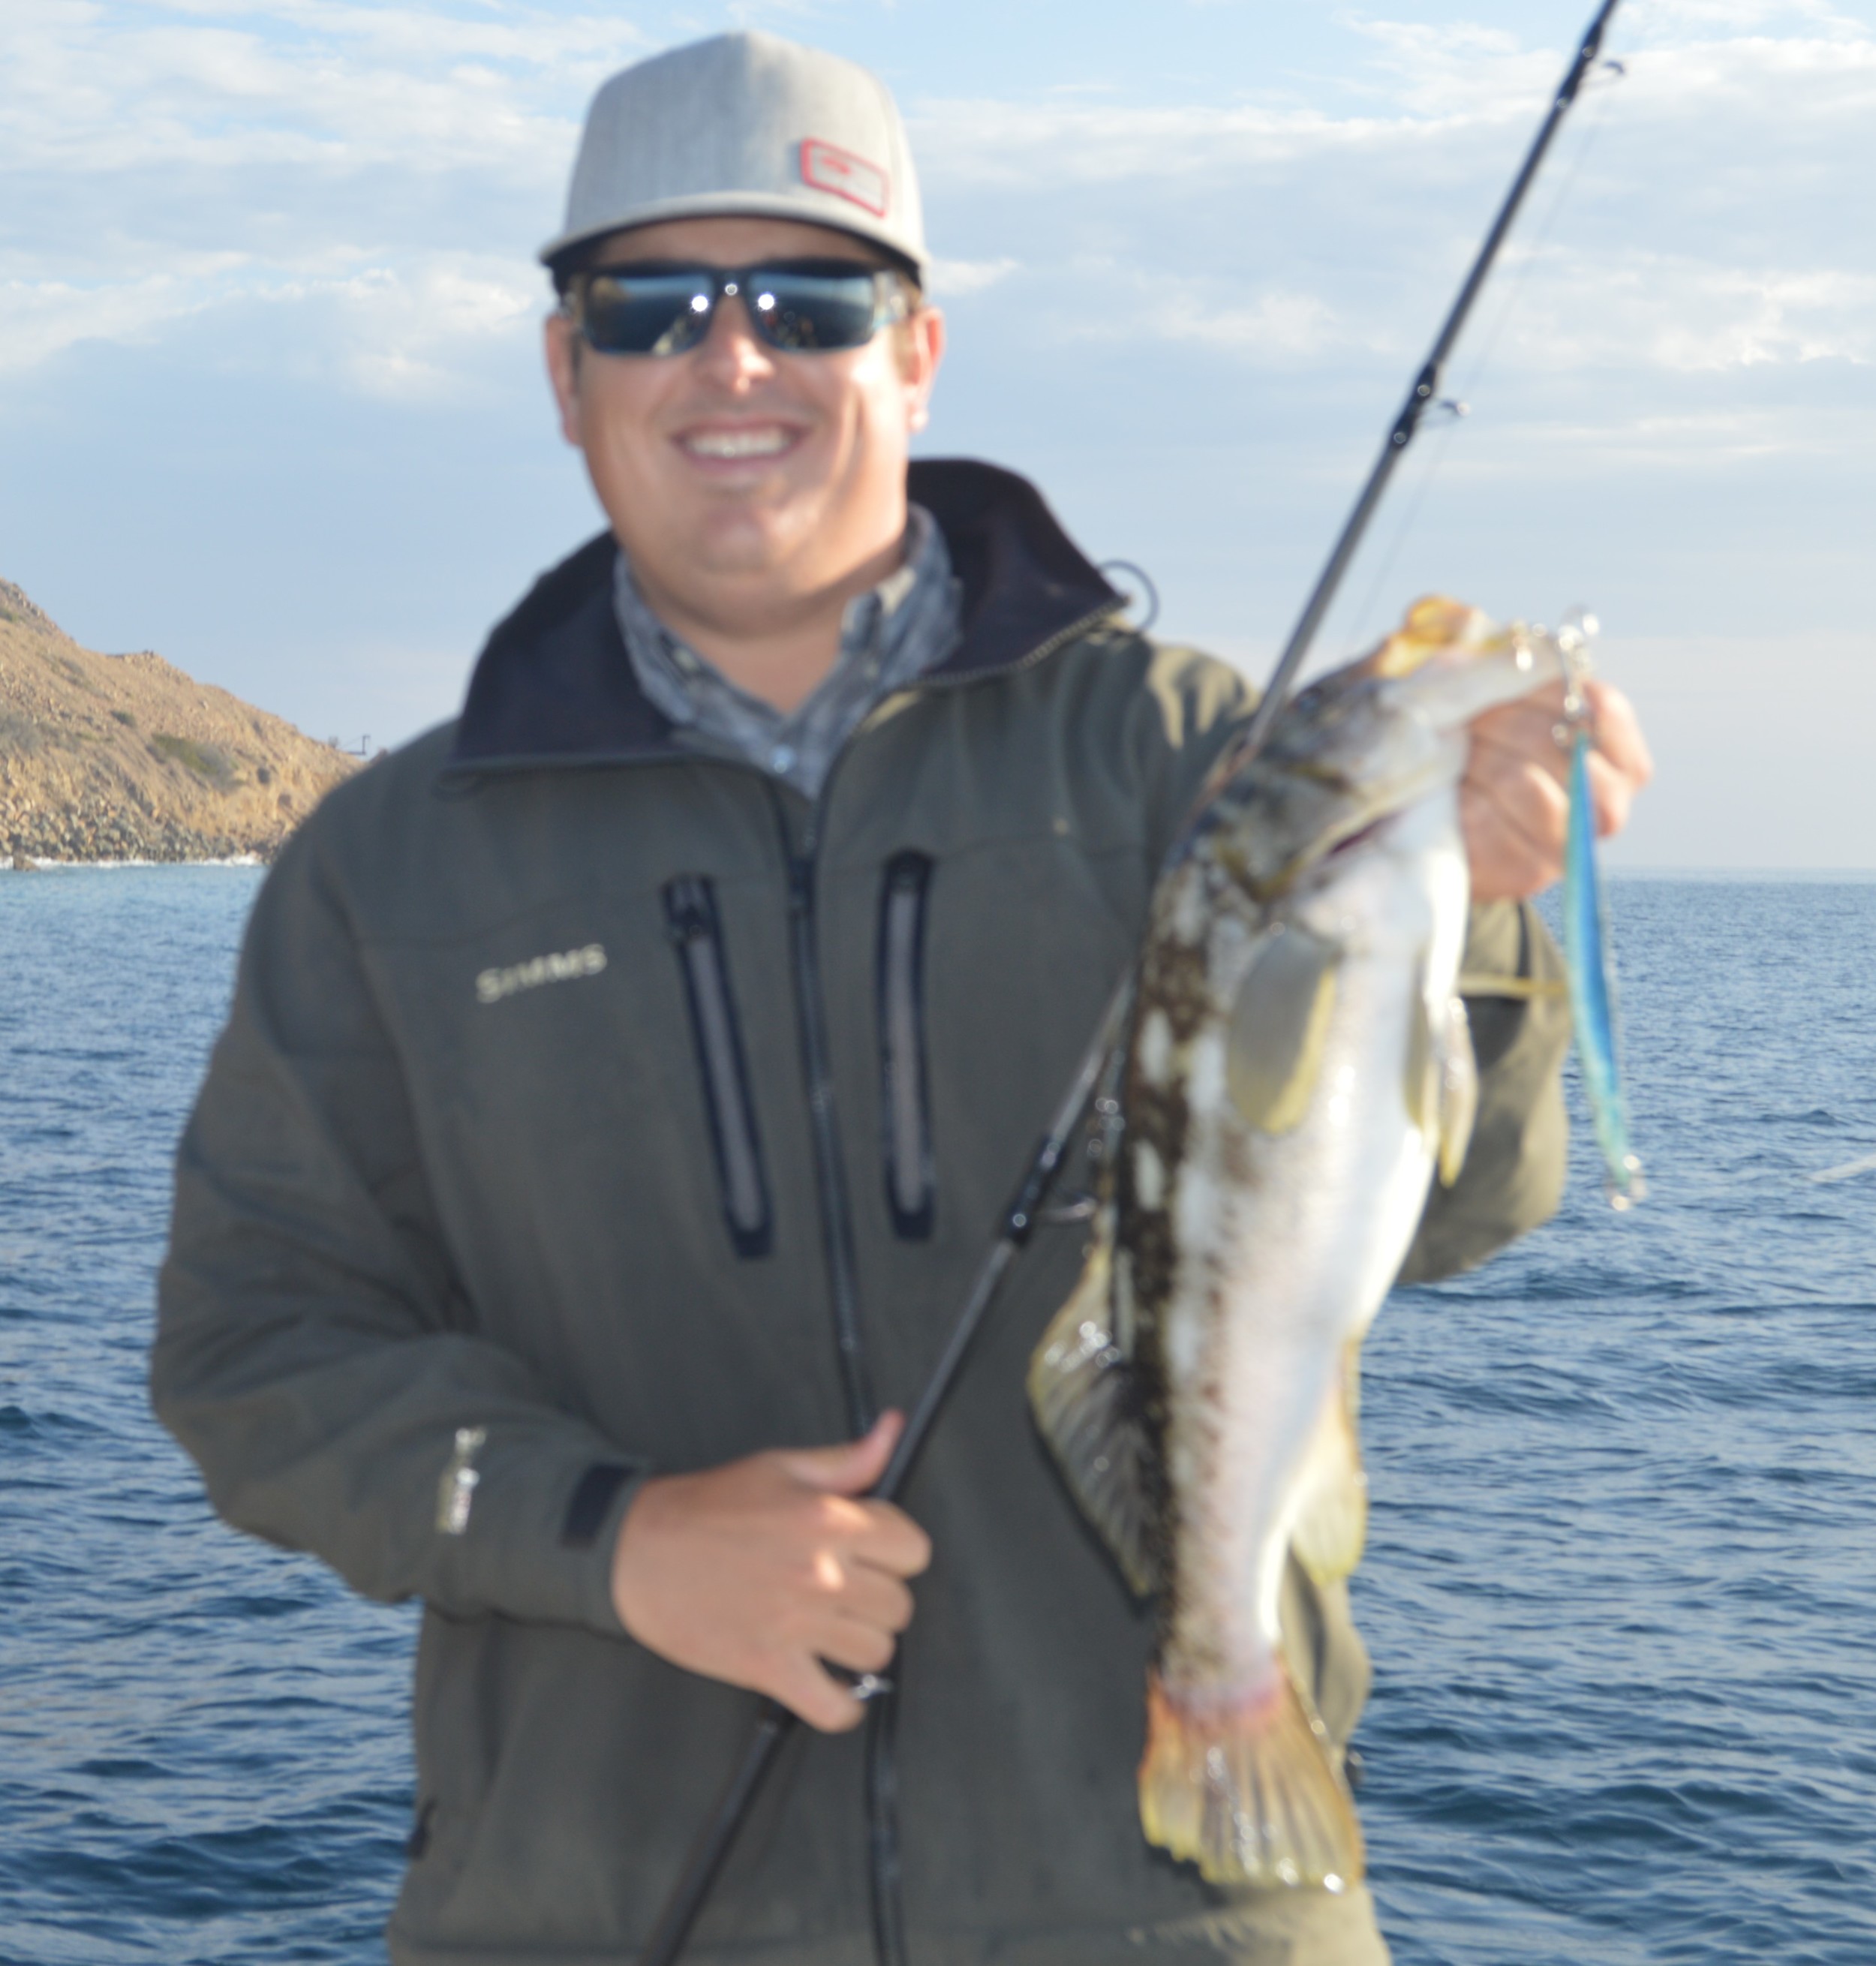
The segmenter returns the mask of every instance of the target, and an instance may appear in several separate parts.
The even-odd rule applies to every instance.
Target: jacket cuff
[[[570,1495],[562,1520],[559,1541],[561,1549],[585,1558],[582,1568],[586,1610],[581,1622],[611,1636],[627,1636],[614,1607],[611,1590],[613,1553],[624,1520],[650,1472],[645,1464],[621,1460],[593,1462],[584,1471]]]
[[[611,1638],[626,1636],[611,1600],[611,1558],[620,1525],[649,1471],[646,1463],[621,1455],[596,1459],[589,1450],[543,1455],[540,1441],[494,1442],[473,1464],[467,1507],[462,1506],[463,1458],[459,1433],[457,1452],[439,1477],[434,1531],[438,1547],[435,1581],[424,1595],[444,1612],[490,1610],[527,1621],[574,1625]]]

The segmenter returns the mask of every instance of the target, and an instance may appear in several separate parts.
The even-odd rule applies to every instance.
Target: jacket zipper
[[[772,1246],[772,1223],[745,1059],[739,1034],[712,884],[703,877],[683,876],[669,882],[663,891],[667,931],[678,955],[684,983],[727,1229],[738,1255],[746,1259],[766,1256]]]
[[[779,794],[772,782],[769,789],[788,869],[791,943],[798,1005],[801,1056],[807,1083],[818,1172],[823,1233],[849,1428],[856,1437],[870,1429],[876,1410],[860,1329],[851,1214],[835,1110],[816,936],[815,852],[819,819],[832,775],[830,771],[798,851]],[[877,1966],[906,1966],[893,1732],[894,1695],[889,1687],[875,1697],[867,1710],[865,1787],[870,1903]]]
[[[902,1239],[928,1239],[933,1227],[935,1189],[926,1057],[923,968],[927,901],[933,863],[928,855],[908,850],[895,856],[886,866],[881,902],[877,972],[882,1129],[887,1205],[895,1232]]]
[[[788,868],[791,945],[795,978],[801,1049],[817,1168],[824,1249],[829,1275],[837,1355],[841,1368],[848,1423],[856,1438],[869,1430],[877,1412],[860,1330],[852,1218],[835,1108],[816,935],[814,830],[812,821],[798,852],[789,832],[785,813],[771,785]]]

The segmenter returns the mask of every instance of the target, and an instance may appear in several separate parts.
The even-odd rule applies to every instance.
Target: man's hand
[[[865,1709],[824,1665],[878,1673],[888,1664],[914,1607],[905,1581],[927,1567],[931,1547],[923,1530],[893,1504],[859,1498],[880,1478],[904,1426],[903,1416],[888,1411],[863,1439],[834,1447],[766,1452],[710,1471],[648,1480],[629,1507],[614,1548],[611,1584],[614,1607],[630,1636],[663,1658],[691,1671],[769,1694],[823,1732],[842,1732],[859,1723]]]
[[[1470,864],[1473,900],[1524,899],[1561,877],[1567,834],[1568,753],[1555,741],[1555,729],[1562,718],[1563,686],[1560,681],[1478,717],[1471,726],[1471,752],[1461,788],[1461,823]],[[1626,824],[1633,798],[1652,778],[1653,763],[1633,707],[1621,691],[1593,678],[1587,683],[1594,746],[1588,763],[1598,835],[1613,836]]]

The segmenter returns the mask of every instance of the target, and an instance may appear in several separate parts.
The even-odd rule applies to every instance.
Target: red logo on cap
[[[884,218],[888,210],[889,179],[885,170],[849,152],[819,139],[807,139],[801,144],[800,166],[802,181],[809,186],[846,199],[878,217]]]

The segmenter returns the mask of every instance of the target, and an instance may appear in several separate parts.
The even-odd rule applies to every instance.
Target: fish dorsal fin
[[[1146,1473],[1154,1449],[1144,1420],[1134,1368],[1116,1340],[1113,1296],[1114,1213],[1110,1203],[1098,1215],[1094,1240],[1078,1285],[1052,1321],[1032,1358],[1027,1382],[1031,1410],[1078,1504],[1113,1553],[1131,1589],[1143,1597],[1159,1587],[1162,1571],[1153,1539],[1154,1516]]]
[[[1365,1545],[1368,1485],[1359,1450],[1356,1422],[1359,1377],[1359,1341],[1351,1339],[1345,1347],[1341,1370],[1326,1396],[1299,1475],[1304,1491],[1291,1536],[1291,1549],[1307,1572],[1318,1585],[1349,1576],[1358,1565]]]
[[[1468,1017],[1462,1000],[1456,994],[1447,998],[1444,1023],[1438,1051],[1439,1078],[1438,1108],[1438,1173],[1442,1184],[1449,1188],[1457,1181],[1469,1146],[1478,1107],[1478,1081],[1475,1055],[1470,1036]]]
[[[1320,1072],[1334,1004],[1340,948],[1291,922],[1262,945],[1243,981],[1232,1014],[1226,1050],[1226,1079],[1233,1103],[1248,1124],[1266,1133],[1279,1134],[1294,1130],[1306,1114]]]

